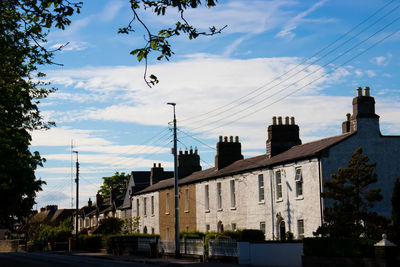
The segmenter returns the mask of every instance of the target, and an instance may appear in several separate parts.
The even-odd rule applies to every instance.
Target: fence
[[[151,243],[155,243],[157,242],[156,238],[140,237],[138,237],[138,242],[137,251],[142,252],[149,252],[151,251],[150,246]]]
[[[221,257],[238,257],[237,241],[233,239],[210,239],[209,242],[209,247],[208,256],[211,257],[216,257],[214,256]]]

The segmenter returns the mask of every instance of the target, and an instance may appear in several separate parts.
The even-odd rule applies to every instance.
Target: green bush
[[[68,240],[68,238],[72,236],[72,223],[71,225],[72,219],[70,218],[62,222],[61,222],[59,226],[52,226],[48,225],[42,226],[41,230],[39,232],[38,239],[43,240],[49,240],[53,239],[57,242],[64,242]]]
[[[375,240],[360,238],[333,238],[328,237],[324,238],[303,238],[303,251],[304,255],[309,256],[331,256],[333,257],[337,256],[360,257],[369,257],[374,254],[374,248]]]
[[[80,235],[78,238],[78,245],[79,249],[81,249],[91,251],[96,251],[104,248],[103,236],[101,235],[90,235],[92,236],[84,235]]]
[[[192,231],[188,232],[180,232],[179,237],[180,235],[180,239],[184,240],[188,238],[197,239],[201,239],[206,235],[202,232],[198,231]]]
[[[124,226],[124,221],[121,219],[113,217],[108,217],[110,218],[107,218],[100,220],[99,225],[99,230],[98,228],[99,233],[104,234],[102,235],[116,234],[120,234],[122,230],[123,224]]]
[[[239,241],[256,242],[260,242],[265,241],[265,237],[264,233],[260,230],[256,229],[244,229],[239,232],[241,232],[240,236]]]

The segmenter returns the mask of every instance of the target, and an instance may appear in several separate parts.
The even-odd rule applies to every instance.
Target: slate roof
[[[179,185],[189,184],[205,180],[232,175],[256,169],[263,168],[307,158],[316,157],[319,153],[343,141],[356,133],[354,132],[326,138],[300,145],[295,146],[284,152],[270,158],[265,154],[250,158],[239,160],[226,167],[219,170],[215,167],[196,172],[188,176],[183,178],[178,181]],[[174,178],[170,178],[159,182],[136,193],[139,194],[151,192],[166,188],[173,187],[174,183]]]

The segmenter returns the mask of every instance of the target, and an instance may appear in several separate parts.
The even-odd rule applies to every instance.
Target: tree
[[[104,198],[108,198],[110,195],[110,190],[113,189],[117,196],[123,195],[125,193],[126,187],[128,181],[130,176],[125,174],[124,172],[118,173],[120,172],[116,172],[113,176],[109,177],[103,177],[103,186],[102,184],[99,191],[98,191],[103,197]]]
[[[102,234],[106,235],[113,234],[117,234],[121,233],[124,222],[122,219],[114,217],[109,217],[101,220],[100,219],[99,225],[99,229],[98,231]]]
[[[369,158],[362,154],[362,149],[360,146],[353,154],[348,163],[348,168],[339,168],[337,174],[332,174],[331,179],[325,182],[324,187],[325,191],[321,196],[330,201],[324,211],[324,219],[325,223],[319,228],[315,234],[324,236],[328,235],[334,237],[358,237],[371,234],[369,229],[373,229],[375,224],[381,222],[382,217],[370,211],[376,201],[380,201],[382,197],[380,188],[370,188],[371,184],[377,182],[377,176],[374,172],[376,164],[368,164]]]
[[[38,71],[38,66],[46,64],[54,64],[52,60],[54,51],[47,50],[44,46],[48,32],[53,26],[63,29],[71,23],[68,17],[80,9],[81,3],[71,3],[65,0],[9,0],[0,2],[0,96],[0,200],[2,204],[0,211],[0,226],[11,227],[16,220],[20,220],[29,213],[35,201],[36,194],[46,182],[36,179],[34,172],[37,167],[43,165],[44,160],[37,151],[31,152],[29,148],[31,138],[30,131],[37,129],[46,129],[55,124],[50,122],[44,122],[38,108],[39,101],[55,90],[43,88],[46,84],[38,80],[46,75]]]
[[[221,33],[223,29],[227,27],[227,25],[218,29],[214,26],[210,27],[208,31],[199,31],[198,29],[188,22],[184,15],[184,12],[189,9],[195,9],[202,5],[202,1],[208,8],[215,7],[217,0],[141,0],[130,0],[131,8],[133,16],[128,25],[119,29],[118,33],[124,34],[128,34],[135,31],[137,29],[133,25],[136,20],[144,29],[147,35],[144,37],[145,43],[143,47],[134,49],[129,53],[136,56],[139,62],[144,59],[145,63],[144,79],[148,86],[150,87],[159,82],[156,76],[152,74],[147,77],[147,67],[148,57],[151,52],[157,52],[157,60],[167,59],[168,60],[174,53],[168,40],[181,34],[187,35],[190,40],[195,39],[200,35],[209,36]],[[139,10],[150,10],[158,16],[166,14],[167,9],[173,9],[177,11],[179,17],[174,26],[167,28],[160,29],[155,35],[138,14]]]
[[[400,227],[400,178],[397,178],[394,185],[391,201],[392,205],[392,221],[394,226]]]

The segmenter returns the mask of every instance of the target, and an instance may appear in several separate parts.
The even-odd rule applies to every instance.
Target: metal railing
[[[209,247],[208,256],[210,257],[217,256],[234,257],[238,257],[237,241],[233,239],[210,239],[209,242]]]

